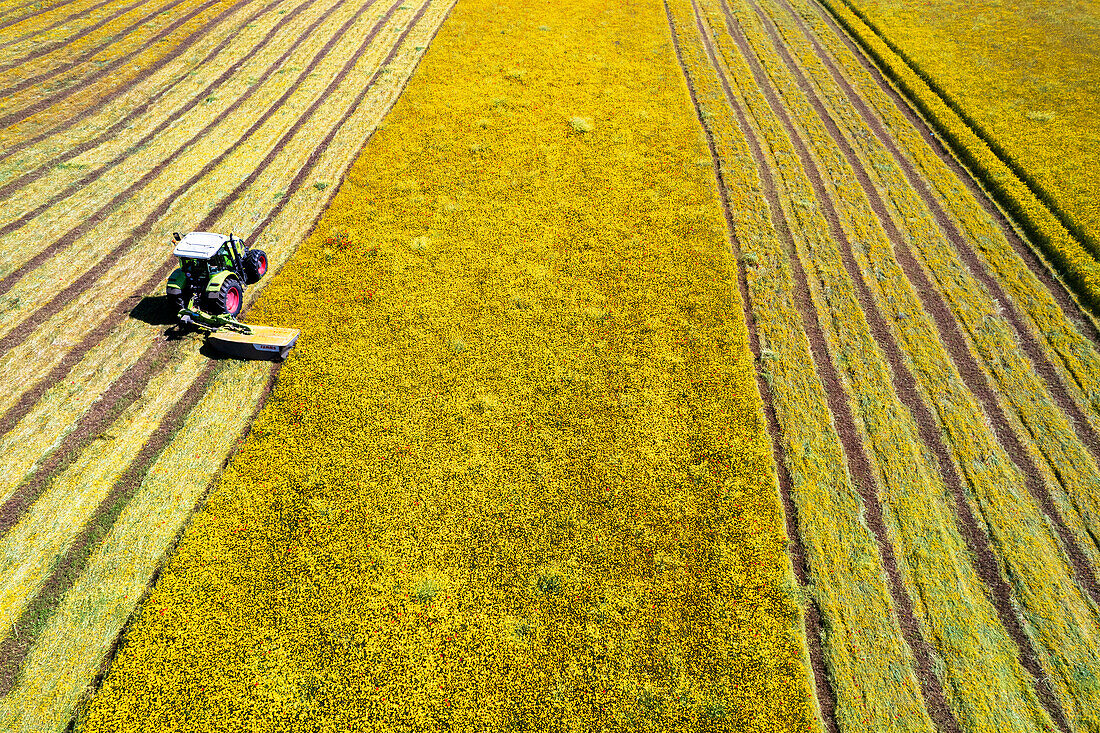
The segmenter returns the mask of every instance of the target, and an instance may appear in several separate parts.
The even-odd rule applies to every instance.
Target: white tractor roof
[[[204,232],[191,232],[184,236],[174,249],[173,254],[178,257],[184,257],[200,259],[208,259],[216,253],[222,245],[228,240],[227,236],[221,234]]]

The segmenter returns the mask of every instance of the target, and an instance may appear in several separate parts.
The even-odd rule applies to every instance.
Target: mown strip
[[[815,121],[805,100],[794,96],[795,79],[769,68],[816,148],[823,165],[847,236],[841,239],[849,272],[856,283],[869,282],[874,298],[863,305],[888,316],[896,338],[907,353],[913,374],[894,374],[898,392],[907,393],[925,443],[935,451],[943,477],[963,511],[960,518],[967,531],[966,543],[955,530],[949,512],[939,516],[940,537],[929,537],[930,517],[923,505],[934,502],[929,497],[903,502],[899,516],[908,526],[901,532],[916,567],[914,582],[923,586],[929,622],[936,629],[962,721],[967,728],[995,718],[1003,725],[1023,730],[1050,725],[1019,662],[1006,628],[1016,642],[1025,667],[1041,680],[1047,709],[1063,730],[1067,727],[1035,660],[1035,651],[1023,635],[1008,600],[1006,584],[992,577],[998,615],[985,600],[978,569],[988,582],[993,556],[965,504],[959,477],[947,450],[952,449],[965,469],[970,467],[968,457],[998,450],[980,412],[935,335],[937,326],[952,358],[961,362],[970,376],[978,371],[943,302],[938,299],[888,215],[859,160],[843,149],[847,144],[823,109],[816,109],[825,125]],[[742,23],[756,47],[767,53],[761,27]],[[974,668],[1013,671],[989,680],[971,673]],[[839,145],[856,171],[826,156]],[[965,625],[982,631],[961,637],[950,631]],[[939,414],[938,422],[916,391],[917,385]],[[970,568],[965,546],[974,554],[976,568]],[[952,441],[949,446],[939,436],[940,424]],[[956,578],[944,577],[943,569],[954,566]],[[889,240],[877,225],[879,217],[891,236]],[[988,397],[988,389],[982,381],[978,384]],[[931,571],[931,582],[920,575]]]
[[[905,319],[915,316],[925,329],[913,329],[913,333],[932,333],[933,325],[921,312],[931,315],[941,341],[956,367],[952,380],[959,379],[980,403],[984,417],[971,403],[968,429],[959,436],[969,442],[988,419],[997,440],[1016,463],[1030,491],[1059,530],[1078,571],[1078,583],[1100,602],[1094,568],[1100,565],[1094,537],[1100,536],[1100,505],[1092,490],[1100,483],[1100,473],[1090,452],[1075,435],[1067,416],[1082,421],[1077,430],[1096,454],[1097,444],[1090,425],[1056,379],[1043,383],[1032,364],[1037,363],[1053,372],[1038,346],[1022,350],[996,302],[974,280],[883,148],[874,144],[870,128],[852,116],[846,99],[829,101],[832,113],[849,126],[849,135],[843,135],[807,81],[804,71],[788,56],[786,61],[851,167],[840,171],[842,176],[856,175],[875,214],[863,207],[863,220],[878,218],[883,228],[871,227],[870,236],[878,239],[877,246],[868,246],[864,235],[864,250],[880,252],[861,265],[865,272],[874,272],[883,292],[907,302]],[[925,339],[922,347],[913,347],[911,353],[931,355],[930,363],[943,356],[934,340]],[[891,268],[891,248],[910,285],[898,284],[900,272]],[[943,368],[935,368],[926,385],[942,385]],[[802,59],[813,69],[817,58],[807,50]],[[887,261],[888,273],[875,268],[880,260]],[[1051,493],[1058,497],[1061,511],[1054,511]],[[912,250],[897,228],[904,225]],[[891,301],[882,311],[892,313],[896,305]],[[961,456],[970,452],[965,447],[955,449]],[[908,328],[895,323],[895,330],[908,332]],[[919,265],[913,255],[914,249],[922,257]],[[865,164],[856,149],[870,162]]]
[[[86,730],[115,727],[127,716],[188,706],[201,720],[297,722],[321,726],[415,728],[560,724],[576,730],[598,725],[727,729],[754,723],[806,728],[809,693],[784,553],[782,525],[736,292],[710,177],[678,151],[706,154],[680,85],[665,84],[651,102],[649,79],[679,79],[658,8],[567,5],[511,12],[475,5],[459,7],[430,49],[442,63],[426,66],[342,189],[332,213],[258,305],[265,318],[302,318],[305,332],[229,480],[211,496],[217,520],[201,512],[179,551],[192,562],[172,566],[149,600],[172,609],[180,643],[159,644],[156,615],[141,617],[89,709]],[[201,557],[233,547],[232,567],[247,562],[249,538],[276,539],[279,519],[295,545],[270,571],[280,579],[230,587],[218,639],[194,619],[223,605],[201,592]],[[633,146],[634,122],[595,112],[603,104],[646,112],[645,133],[674,141],[651,152]],[[557,89],[532,80],[568,78],[567,53],[595,54],[584,76],[602,83]],[[242,492],[253,511],[223,519],[221,507]],[[244,602],[255,609],[272,603],[264,638]],[[368,304],[363,277],[387,278]],[[218,535],[249,520],[240,542]],[[704,240],[686,245],[689,227],[705,227]],[[310,306],[321,292],[331,307],[323,315]],[[660,48],[658,73],[643,52]],[[379,238],[378,260],[367,254],[373,235]],[[324,244],[334,226],[349,236]],[[196,642],[221,653],[195,656]],[[410,165],[395,173],[394,155]]]
[[[121,5],[110,14],[98,19],[92,18],[92,23],[81,29],[74,26],[74,21],[91,14],[113,0],[103,0],[97,4],[61,18],[44,27],[35,28],[32,24],[9,33],[13,34],[22,31],[26,31],[23,36],[15,37],[8,35],[10,39],[0,43],[0,48],[5,48],[28,39],[35,39],[35,44],[28,44],[21,57],[20,50],[11,51],[0,56],[7,59],[0,67],[1,74],[22,64],[37,60],[54,51],[59,46],[75,42],[107,25],[146,0],[135,0],[129,5]],[[65,26],[64,31],[70,33],[77,31],[72,35],[62,34],[58,37],[52,37],[48,34],[60,26]],[[39,19],[44,23],[48,23],[49,19]]]
[[[59,90],[47,91],[33,88],[22,93],[23,101],[29,104],[0,118],[0,141],[6,147],[20,142],[27,137],[41,132],[43,127],[54,125],[97,105],[113,95],[119,85],[130,79],[149,74],[168,61],[178,46],[190,44],[196,34],[225,15],[231,14],[249,1],[239,0],[231,5],[228,0],[207,0],[144,41],[141,45],[83,78],[82,83]],[[126,71],[112,74],[121,65]],[[3,101],[16,100],[18,95]],[[198,0],[186,0],[196,4]]]
[[[1033,191],[966,121],[959,116],[916,71],[843,0],[821,0],[822,3],[900,90],[980,181],[994,199],[1021,227],[1029,238],[1077,290],[1080,298],[1096,314],[1100,309],[1100,264],[1084,244],[1089,240],[1079,240],[1056,213],[1039,199]]]
[[[26,156],[18,160],[15,156],[51,137],[69,132],[68,142],[75,150],[105,131],[122,129],[123,120],[141,114],[178,84],[187,80],[190,71],[210,60],[210,51],[202,61],[194,57],[187,61],[187,52],[193,47],[197,50],[209,47],[221,35],[227,34],[215,49],[222,50],[242,27],[255,18],[256,13],[246,21],[232,24],[248,5],[241,5],[191,34],[171,51],[155,61],[141,77],[118,85],[94,106],[86,106],[72,114],[63,116],[52,125],[46,120],[32,126],[33,130],[22,135],[6,134],[8,140],[0,155],[5,167],[0,176],[5,179],[17,172],[56,156],[57,151],[48,146],[30,153],[30,161]],[[267,0],[253,0],[262,9]],[[56,161],[64,164],[64,157]]]
[[[948,152],[936,153],[943,145],[928,131],[926,123],[916,115],[839,28],[833,27],[831,15],[821,16],[804,2],[798,4],[797,19],[813,25],[812,35],[826,46],[864,100],[873,107],[912,162],[894,155],[911,180],[922,174],[966,235],[966,243],[953,242],[976,275],[984,276],[988,268],[998,279],[986,276],[982,281],[995,293],[1003,285],[1050,353],[1057,357],[1055,364],[1064,381],[1084,408],[1088,419],[1100,430],[1097,420],[1100,411],[1100,331],[1089,316],[1027,243],[1023,242],[995,204],[980,205],[988,200]],[[974,250],[985,264],[981,265],[965,255],[965,250]],[[928,193],[928,206],[936,208]],[[1017,328],[1023,340],[1025,328]]]
[[[942,348],[937,344],[916,349],[909,345],[934,329],[915,327],[922,310],[895,264],[892,271],[901,278],[880,286],[891,270],[891,245],[874,225],[874,217],[858,197],[850,197],[840,211],[842,224],[849,211],[863,207],[869,226],[854,222],[850,226],[881,270],[866,264],[862,269],[876,276],[866,278],[874,288],[883,287],[884,312],[906,311],[905,323],[896,325],[915,368],[907,383],[915,376],[926,394],[937,395],[932,400],[983,513],[1008,577],[1014,582],[1017,602],[1033,614],[1023,625],[1040,651],[1040,659],[1065,716],[1076,725],[1092,725],[1100,691],[1093,680],[1064,673],[1065,668],[1090,668],[1098,663],[1094,658],[1098,628],[1088,596],[1097,590],[1091,571],[1057,513],[1053,511],[1045,487],[1033,468],[1022,460],[1024,484],[1032,495],[1005,491],[1007,486],[1022,484],[1002,450],[990,439],[980,414],[946,364],[930,370]],[[769,71],[817,148],[817,159],[833,163],[829,182],[841,194],[855,177],[845,166],[813,112],[773,61]],[[943,450],[944,440],[915,394],[907,399],[918,418],[922,437],[937,453]],[[860,269],[854,262],[845,262],[853,281],[866,289]],[[1009,511],[989,511],[1007,499],[1017,505]],[[988,718],[981,706],[971,713],[974,722]],[[906,389],[895,366],[895,382],[900,394]],[[874,308],[869,296],[862,299],[870,317]],[[955,395],[935,393],[955,383]],[[913,535],[922,536],[921,521],[917,516]],[[1034,696],[1025,694],[1023,702],[1034,710]],[[965,669],[956,679],[966,685],[970,678]],[[1021,447],[1016,445],[1011,459],[1020,460]],[[894,249],[904,256],[905,248],[896,244]],[[985,692],[971,685],[971,694]],[[834,234],[840,242],[846,238],[834,230]],[[879,339],[893,351],[898,347]],[[1066,545],[1067,558],[1058,543]],[[890,361],[900,366],[900,357]],[[754,25],[743,23],[746,31]],[[1057,721],[1058,710],[1051,711]]]
[[[789,216],[759,138],[737,99],[761,97],[750,77],[735,96],[695,8],[683,9],[687,24],[693,20],[703,49],[696,50],[698,61],[716,71],[726,98],[718,97],[718,110],[736,113],[737,123],[721,136],[730,142],[742,135],[753,151],[731,147],[731,162],[740,160],[741,207],[752,248],[754,282],[773,289],[754,290],[753,306],[762,312],[760,323],[769,337],[763,365],[788,445],[785,459],[790,465],[801,516],[807,517],[806,542],[812,549],[813,596],[824,609],[826,658],[837,699],[836,718],[842,730],[851,726],[875,729],[892,726],[915,730],[932,729],[905,637],[915,635],[911,617],[894,618],[897,605],[902,615],[909,606],[898,578],[892,546],[882,527],[881,509],[873,494],[876,481],[852,419],[845,392],[831,360],[788,222]],[[705,113],[708,120],[723,119],[709,105]],[[821,381],[811,379],[807,371],[815,365]],[[769,211],[771,221],[747,213]],[[770,149],[784,152],[775,139],[769,139]],[[858,596],[845,594],[846,588],[862,588]],[[898,685],[897,674],[904,673],[904,684]],[[843,432],[836,437],[833,421]]]

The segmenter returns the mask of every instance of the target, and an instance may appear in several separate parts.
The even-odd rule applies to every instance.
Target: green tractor
[[[180,266],[169,275],[166,294],[173,300],[178,312],[189,311],[193,306],[211,315],[225,315],[234,318],[240,313],[245,286],[255,283],[266,273],[268,265],[266,254],[262,250],[247,248],[241,239],[216,233],[192,232],[183,237],[177,232],[172,235],[177,243],[173,254],[179,258]]]

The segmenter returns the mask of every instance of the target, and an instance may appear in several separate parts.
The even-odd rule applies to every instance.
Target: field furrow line
[[[89,60],[113,47],[125,48],[132,44],[128,36],[160,16],[169,14],[188,0],[166,0],[166,5],[147,10],[148,3],[140,3],[133,5],[137,10],[127,11],[142,14],[116,33],[110,28],[101,39],[91,39],[83,46],[100,43],[86,50],[74,48],[67,53],[65,48],[49,50],[28,59],[28,64],[35,61],[34,67],[27,69],[28,76],[15,73],[19,64],[0,71],[0,91],[0,114],[18,109],[21,101],[20,94],[45,81],[61,74],[73,74],[54,82],[49,90],[43,89],[32,95],[26,94],[21,96],[34,99],[47,98],[57,89],[70,85],[82,86],[91,75],[80,77],[80,72],[97,72],[104,76],[120,64],[110,62],[100,69],[85,68]],[[140,47],[131,55],[135,55],[144,47]],[[160,38],[154,37],[149,43],[155,42]],[[108,53],[108,57],[115,55]]]
[[[37,180],[34,186],[9,200],[15,210],[42,198],[47,199],[42,205],[0,228],[0,272],[7,271],[0,283],[1,297],[23,276],[78,239],[89,229],[159,175],[187,151],[208,136],[214,141],[225,136],[214,133],[225,117],[240,109],[256,92],[264,90],[270,78],[308,40],[316,41],[315,32],[346,0],[334,3],[308,26],[301,29],[308,17],[295,21],[297,14],[312,7],[316,0],[311,0],[297,7],[242,58],[233,62],[221,75],[183,105],[174,104],[162,113],[163,120],[136,141],[130,136],[109,141],[104,162],[98,150],[90,151],[80,164],[94,169],[82,178],[57,192],[67,177],[62,173],[53,177],[55,184],[51,188]],[[213,104],[197,105],[224,84],[229,95]],[[262,120],[278,111],[280,100],[269,101]],[[306,69],[286,90],[292,90],[302,83],[312,70]],[[262,51],[266,56],[256,60],[255,68],[241,68]],[[33,222],[37,225],[17,237],[11,235]],[[290,44],[277,59],[268,58],[286,43]],[[38,246],[19,246],[19,242],[29,240],[39,242]],[[121,166],[115,175],[101,182],[102,176]],[[66,206],[59,212],[49,210],[62,201]],[[110,158],[111,150],[121,144],[122,151]],[[267,45],[276,34],[282,36],[278,43]],[[198,132],[185,139],[180,139],[196,127]],[[142,128],[136,123],[134,136],[141,134]],[[276,92],[280,87],[277,80],[270,88]],[[226,82],[235,77],[235,89]],[[263,107],[262,99],[251,107]]]
[[[7,18],[0,23],[0,31],[38,15],[73,4],[79,0],[66,0],[53,5],[38,2],[34,0],[20,4],[17,1],[13,2],[0,4],[0,19]],[[16,18],[8,16],[14,16],[33,6],[33,10]],[[12,5],[7,9],[2,9],[2,5]]]
[[[311,202],[303,207],[300,195],[307,178],[321,165],[319,177],[327,180],[331,173],[345,168],[381,116],[377,110],[387,110],[399,89],[375,84],[382,69],[378,69],[337,123],[318,144],[317,140],[325,132],[307,129],[300,138],[296,155],[283,155],[276,166],[268,166],[276,157],[275,150],[225,200],[224,205],[209,214],[200,225],[200,229],[216,225],[231,201],[237,206],[267,215],[254,232],[254,245],[264,246],[274,273],[289,256],[295,244],[304,234],[299,224],[281,226],[290,236],[265,236],[268,226],[284,213],[285,204],[290,203],[295,211],[320,211],[323,207],[322,192],[327,186],[314,178],[313,184],[305,189]],[[128,334],[121,347],[133,360],[150,343],[148,328],[133,320],[126,321],[126,299],[121,307],[117,308],[86,337],[83,343],[71,352],[82,353],[121,323]],[[146,280],[138,290],[139,295],[163,287],[163,280],[171,266],[171,261]],[[257,201],[264,203],[271,201],[271,188],[268,183],[284,186],[286,193],[272,208],[255,208]],[[397,59],[401,65],[409,65],[409,50],[395,45],[384,61],[388,63]],[[63,363],[54,369],[54,379],[64,379]],[[369,91],[376,96],[365,108],[362,103]],[[253,184],[262,173],[266,184],[258,186]],[[247,301],[251,302],[258,290],[249,290]],[[51,434],[47,437],[55,442],[62,438]],[[76,423],[69,423],[69,431],[77,427]],[[88,430],[82,430],[83,437],[88,440]],[[41,447],[44,437],[35,442]],[[394,80],[404,81],[398,74]],[[158,260],[163,260],[163,253],[159,253]],[[398,57],[399,50],[406,56]],[[132,376],[125,381],[133,382]]]
[[[790,72],[827,131],[830,143],[844,155],[849,167],[843,173],[854,175],[871,207],[862,211],[864,221],[877,220],[882,229],[871,229],[885,252],[890,242],[909,286],[885,282],[881,290],[909,300],[928,333],[932,330],[925,314],[931,317],[947,355],[955,365],[951,378],[953,383],[960,377],[967,390],[977,398],[998,442],[1016,463],[1030,493],[1055,526],[1073,564],[1079,584],[1100,604],[1100,591],[1092,565],[1100,566],[1094,538],[1100,535],[1100,507],[1091,493],[1100,480],[1095,461],[1075,438],[1069,424],[1052,403],[1004,321],[999,318],[997,304],[988,298],[956,258],[906,180],[865,162],[855,149],[857,139],[869,145],[871,132],[860,120],[849,118],[852,134],[845,136],[778,35],[767,23],[767,14],[756,11]],[[1051,495],[1061,483],[1072,507],[1068,520],[1055,507]],[[944,356],[932,340],[925,345],[907,347],[914,363],[918,353]],[[924,259],[919,264],[894,219],[905,225],[907,233]],[[882,258],[872,258],[856,267],[859,272],[870,272]],[[924,379],[931,402],[935,400],[931,386],[939,383],[938,377]],[[880,167],[887,161],[882,149],[862,151],[868,158],[878,152]],[[989,380],[994,380],[1004,401],[1014,410],[1010,413],[992,389]],[[838,116],[851,111],[843,102],[832,107]],[[980,412],[971,405],[971,422],[981,425]],[[968,455],[968,442],[956,447],[956,455]],[[906,331],[893,318],[895,333]],[[879,193],[880,187],[890,199],[888,206]],[[930,373],[945,374],[946,364]],[[964,432],[963,440],[974,438],[971,431]],[[850,195],[860,208],[864,200]],[[872,177],[883,181],[881,186],[874,185]],[[920,306],[911,298],[915,293],[920,299]],[[978,364],[975,354],[982,358],[984,368]],[[1039,470],[1044,460],[1049,469]]]
[[[281,163],[287,195],[282,197],[253,232],[254,242],[268,251],[274,273],[289,256],[295,243],[305,235],[298,211],[321,211],[330,194],[323,194],[332,173],[345,169],[364,140],[366,132],[371,131],[392,103],[407,77],[395,75],[396,84],[387,88],[374,84],[365,87],[338,123],[318,145],[312,135],[306,139],[311,142],[297,159]],[[117,309],[84,339],[84,343],[68,353],[70,362],[73,354],[80,354],[108,336],[110,329],[122,323],[126,337],[120,337],[116,330],[108,339],[133,362],[150,343],[149,331],[133,320],[127,321],[125,306]],[[394,47],[387,58],[387,63],[397,60],[396,66],[411,68],[414,64],[407,47]],[[62,361],[43,383],[71,383],[66,367],[72,366]],[[145,292],[161,287],[164,272],[152,276],[139,292]],[[73,419],[67,430],[77,429],[82,440],[88,441],[91,429]],[[26,505],[28,498],[21,489],[19,496],[7,502],[11,512]],[[64,437],[47,432],[47,436],[37,435],[34,444],[41,448],[44,441],[60,441]],[[119,381],[130,385],[130,393],[141,385],[133,386],[138,378],[125,371]],[[215,213],[202,223],[202,227],[217,224]],[[273,223],[281,234],[267,236],[266,232]],[[366,106],[362,103],[369,90],[375,95]],[[34,403],[24,400],[20,404],[27,411]],[[250,290],[246,299],[250,303],[258,291]],[[239,185],[236,194],[240,194],[251,181]],[[76,405],[67,405],[70,414],[79,409]],[[110,381],[101,376],[104,389]],[[139,363],[139,367],[149,359],[147,354]],[[75,451],[79,444],[68,447]],[[27,480],[33,484],[37,479],[33,478]]]
[[[67,711],[95,671],[104,652],[109,649],[126,617],[116,610],[123,605],[129,612],[137,603],[136,593],[111,595],[109,599],[117,612],[96,615],[91,624],[85,615],[76,625],[69,609],[84,607],[81,598],[88,592],[102,593],[102,587],[82,584],[86,576],[118,571],[118,561],[97,564],[87,548],[78,541],[68,553],[86,554],[91,559],[81,564],[81,572],[70,592],[47,592],[51,625],[61,625],[61,631],[45,630],[28,650],[22,649],[22,672],[16,688],[8,698],[0,703],[0,712],[37,709],[40,716],[44,707],[53,709],[60,705]],[[177,474],[191,463],[196,438],[205,427],[197,427],[170,459],[185,464],[173,469],[155,468],[147,473],[140,491],[124,501],[123,518],[139,504],[141,508],[136,519],[124,525],[129,536],[111,547],[128,558],[127,568],[135,561],[142,569],[130,576],[126,590],[148,582],[150,566],[157,564],[171,538],[177,536],[195,504],[195,496],[188,501],[181,497]],[[267,383],[268,365],[252,363],[239,366],[258,373],[244,379],[238,376],[225,380],[221,395],[217,383],[203,399],[203,404],[221,412],[216,424],[243,427],[250,413],[240,411],[240,404],[258,405],[260,394]],[[427,43],[450,7],[438,8],[427,25],[417,25],[429,7],[426,2],[411,20],[384,61],[396,61],[403,73],[397,83],[384,90],[373,84],[369,90],[381,93],[377,101],[388,107],[396,98],[419,56],[420,47],[414,50],[404,40],[416,26],[418,38]],[[206,487],[231,447],[215,453],[216,462],[211,462],[204,439],[202,451],[193,458],[203,458],[204,465],[198,473],[192,468],[194,480],[183,483],[188,487]],[[154,543],[136,541],[133,535],[149,533],[148,516],[152,507],[170,505],[166,520],[154,529]],[[342,143],[343,162],[345,167],[362,145],[362,131],[352,131]],[[362,109],[349,109],[341,122],[352,118],[354,113],[378,120],[386,111],[372,104]],[[282,217],[305,229],[313,225],[310,221],[303,222],[297,208],[285,210]],[[152,448],[146,443],[142,454],[150,457],[157,454],[168,438],[161,429],[160,445]],[[38,650],[45,646],[65,649],[64,659],[59,663],[55,652],[38,654]],[[161,454],[161,463],[180,440],[178,436]],[[324,164],[327,158],[315,150],[309,159]],[[202,419],[197,408],[187,416],[188,423]],[[332,142],[338,133],[334,128],[325,139],[325,144]],[[369,89],[363,89],[356,101],[357,105],[365,99]],[[304,178],[301,166],[295,166],[296,178]],[[14,698],[23,698],[13,707],[6,704]],[[147,394],[157,394],[161,391],[150,386]],[[41,599],[35,599],[29,607],[41,606]],[[112,518],[111,533],[119,531]],[[142,475],[138,473],[130,476],[131,483]],[[61,697],[51,696],[60,687]],[[317,194],[317,189],[311,186],[305,189]],[[136,545],[139,557],[131,557]],[[372,78],[380,77],[380,68]],[[100,553],[104,550],[100,547],[93,552]],[[38,514],[37,503],[32,513]],[[304,236],[304,230],[294,233]],[[43,694],[43,679],[47,692]]]
[[[89,219],[90,226],[79,225],[65,233],[43,256],[43,264],[1,281],[0,291],[11,304],[0,316],[0,351],[13,349],[35,331],[37,322],[48,319],[86,289],[88,279],[98,279],[126,253],[133,259],[131,238],[136,237],[150,247],[148,235],[143,234],[174,207],[179,208],[196,199],[196,191],[211,180],[217,170],[230,181],[231,162],[244,161],[243,170],[253,171],[256,166],[247,162],[249,156],[263,153],[289,138],[285,121],[277,119],[298,104],[299,113],[292,128],[296,130],[306,115],[328,98],[343,76],[321,89],[309,83],[317,68],[334,71],[342,58],[337,52],[355,41],[346,35],[363,17],[374,1],[360,7],[335,31],[285,90],[274,79],[264,111],[256,117],[217,118],[207,126],[223,130],[219,134],[205,135],[205,129],[194,138],[204,144],[187,147],[185,154],[159,164],[93,214],[78,212]],[[193,220],[225,198],[225,190],[214,192],[214,203],[203,203],[184,217]],[[46,290],[60,293],[40,308],[27,299],[30,293]],[[344,74],[367,48],[368,40],[344,67]],[[252,87],[230,107],[230,112],[251,95]],[[143,171],[143,159],[131,160],[131,167]],[[102,242],[122,241],[104,253]],[[397,8],[396,3],[386,15],[385,23]],[[382,27],[376,23],[369,39]],[[276,100],[269,99],[282,89],[282,93]],[[300,48],[302,54],[308,54],[311,48]],[[42,217],[48,225],[53,217]],[[162,255],[156,262],[167,262]]]
[[[978,410],[965,391],[954,390],[954,396],[944,395],[931,400],[957,450],[956,454],[965,470],[1007,575],[1014,583],[1017,601],[1049,622],[1024,624],[1025,631],[1040,626],[1035,640],[1052,686],[1068,717],[1079,723],[1092,719],[1095,693],[1087,682],[1064,673],[1066,667],[1095,666],[1097,626],[1094,605],[1089,602],[1091,574],[1082,566],[1080,552],[1074,558],[1072,537],[1049,527],[1040,502],[1024,491],[1023,495],[1006,493],[1006,487],[1022,483],[1012,479],[1011,464],[995,441],[990,440]],[[914,364],[923,368],[909,372],[855,261],[844,228],[852,230],[866,247],[881,242],[881,255],[874,259],[884,268],[898,270],[890,254],[890,245],[875,224],[875,218],[867,209],[865,219],[870,227],[846,220],[851,212],[868,206],[856,192],[843,193],[853,175],[825,130],[792,80],[787,82],[780,67],[764,53],[761,58],[790,107],[798,111],[799,120],[817,150],[816,159],[834,163],[830,184],[846,203],[838,217],[820,174],[815,175],[819,201],[829,209],[835,239],[843,245],[845,267],[859,290],[861,302],[870,319],[879,322],[875,330],[891,358],[896,388],[917,416],[923,440],[939,455],[941,467],[951,467],[946,447],[928,407],[920,400],[913,378],[920,378],[925,393],[935,395],[937,390],[958,382],[957,372],[943,359],[934,371],[925,371],[943,351],[936,343],[918,350],[916,339],[935,330],[898,322],[897,329]],[[886,312],[907,311],[907,320],[926,318],[913,296],[911,287],[903,276],[882,292],[882,300],[891,304]],[[878,290],[882,276],[876,269],[876,278],[867,278]],[[989,481],[989,469],[1002,474],[996,481]],[[1017,504],[1010,512],[1004,513],[1006,499]],[[1024,477],[1024,485],[1032,489],[1034,475]],[[761,50],[768,44],[757,35],[754,41]],[[1058,540],[1069,540],[1068,558]],[[803,161],[809,171],[815,165],[807,154]],[[732,32],[733,21],[727,12],[726,23]],[[894,296],[911,303],[905,308]]]
[[[936,682],[928,679],[927,656],[921,674],[911,655],[922,651],[906,594],[898,579],[892,547],[882,525],[882,513],[870,492],[877,483],[854,425],[844,389],[832,363],[787,222],[789,216],[781,207],[783,195],[772,172],[783,168],[767,159],[758,133],[738,101],[694,6],[695,27],[707,53],[703,60],[720,79],[726,105],[738,119],[731,139],[741,136],[753,151],[745,156],[759,198],[743,210],[770,211],[770,220],[757,224],[754,248],[761,248],[767,261],[759,270],[780,273],[779,291],[789,310],[785,318],[765,309],[775,306],[775,293],[754,293],[753,304],[767,315],[759,320],[769,338],[771,389],[787,445],[786,458],[791,464],[799,512],[809,520],[805,540],[812,552],[810,567],[826,624],[825,653],[836,695],[836,716],[840,728],[856,727],[874,729],[897,724],[908,730],[932,730],[927,689]],[[888,635],[878,638],[872,649],[862,648],[860,634],[870,624]],[[863,595],[854,607],[842,590],[849,587],[876,588],[878,596]],[[816,411],[799,402],[816,393]],[[790,350],[792,334],[800,334],[801,349]],[[846,554],[860,559],[856,565],[836,561]],[[906,681],[899,686],[893,674],[904,668]],[[802,432],[812,416],[821,420],[806,433]],[[822,497],[812,484],[832,485]],[[881,617],[874,622],[863,615],[876,609]],[[810,364],[817,377],[811,381],[805,371]],[[746,97],[760,92],[741,88]],[[839,467],[840,476],[828,476]],[[797,486],[809,478],[810,486]],[[855,480],[848,479],[845,464]]]
[[[1074,421],[1087,420],[1091,428],[1073,425],[1096,457],[1092,442],[1100,426],[1100,331],[1091,317],[1036,251],[1022,240],[1011,223],[924,122],[843,33],[829,14],[820,15],[804,7],[805,16],[791,8],[790,12],[814,44],[826,43],[831,49],[820,53],[853,103],[865,109],[864,118],[892,153],[969,268],[1005,307],[1007,317],[1031,354],[1036,333],[1056,360],[1053,365],[1060,377],[1050,374],[1051,362],[1044,357],[1036,366],[1049,383],[1060,382],[1086,414],[1069,413]],[[1031,325],[1030,329],[1021,321],[1024,317]],[[806,24],[816,20],[812,31]],[[871,105],[877,115],[865,106]]]
[[[696,90],[696,85],[686,64],[670,8],[665,0],[665,11],[676,55],[701,127],[706,136],[732,252],[737,261],[737,276],[743,311],[750,339],[750,346],[756,363],[762,364],[762,345],[755,309],[760,292],[750,292],[743,252],[738,233],[739,225],[735,218],[712,125],[704,115]],[[807,531],[799,518],[799,509],[794,498],[795,488],[788,462],[779,420],[768,380],[762,370],[757,370],[755,375],[767,422],[780,497],[782,502],[792,570],[800,588],[806,588],[811,581],[809,557],[801,539]],[[816,600],[811,600],[803,610],[807,653],[814,678],[817,706],[827,733],[838,733],[836,717],[836,693],[831,684],[822,647],[823,629],[821,608]],[[807,343],[803,332],[803,355],[808,357]],[[817,382],[817,397],[824,397],[822,386]]]
[[[92,18],[92,24],[82,29],[71,27],[69,24],[78,19],[91,14],[114,0],[102,0],[98,4],[63,17],[52,24],[42,28],[19,29],[10,33],[17,33],[25,30],[24,35],[0,42],[0,49],[9,49],[0,55],[0,75],[20,65],[43,57],[58,50],[59,46],[73,43],[94,32],[140,5],[143,0],[137,0],[114,11],[113,15],[108,15],[100,19]],[[74,35],[45,40],[42,37],[62,25],[66,26],[65,31],[76,33]],[[18,43],[30,39],[22,48],[10,48]]]
[[[56,121],[40,116],[21,126],[22,138],[15,126],[0,135],[0,140],[7,138],[9,143],[0,152],[0,182],[28,171],[32,167],[51,163],[61,164],[87,150],[92,140],[106,141],[167,94],[188,81],[191,70],[202,67],[269,7],[279,4],[283,0],[251,0],[260,7],[246,20],[240,20],[250,3],[241,3],[228,9],[201,28],[197,28],[165,55],[153,61],[142,75],[121,80],[94,105],[85,105]],[[62,137],[58,145],[45,142],[54,136]],[[186,52],[193,48],[197,53],[189,59]],[[207,49],[204,57],[200,59],[203,49]]]
[[[82,110],[100,104],[103,98],[111,96],[124,81],[140,76],[147,76],[169,61],[179,50],[180,44],[189,45],[193,37],[202,27],[215,23],[221,16],[233,12],[247,4],[248,0],[239,0],[231,5],[228,0],[207,0],[190,12],[175,20],[137,48],[107,64],[83,79],[81,84],[46,93],[36,101],[27,98],[28,106],[0,118],[0,128],[6,145],[23,134],[40,132],[43,125],[66,119],[66,111],[74,116]],[[211,11],[214,19],[207,19],[206,12]],[[179,37],[170,41],[166,39],[174,34]],[[161,50],[160,45],[168,45],[167,49]],[[5,101],[13,101],[15,97],[8,97]],[[23,96],[35,96],[24,92]]]

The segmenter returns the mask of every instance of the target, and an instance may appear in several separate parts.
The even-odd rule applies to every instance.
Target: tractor
[[[192,232],[183,237],[176,231],[173,236],[177,244],[173,252],[181,264],[168,276],[167,293],[180,313],[191,309],[193,300],[195,308],[212,315],[227,315],[234,319],[241,311],[245,286],[256,283],[266,273],[268,265],[266,254],[262,250],[248,248],[240,238],[205,232]]]

